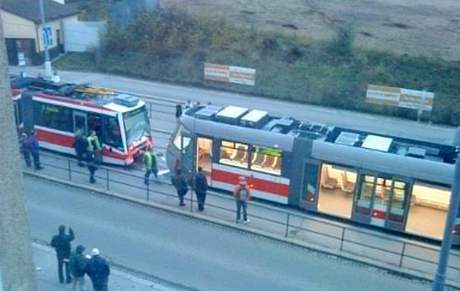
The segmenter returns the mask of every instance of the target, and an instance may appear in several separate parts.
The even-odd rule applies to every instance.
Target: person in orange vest
[[[239,184],[235,187],[234,192],[233,194],[236,202],[237,211],[236,216],[236,223],[237,223],[241,222],[241,208],[243,211],[243,223],[249,223],[250,221],[247,216],[247,204],[251,197],[251,192],[246,178],[244,177],[240,177],[239,180]]]

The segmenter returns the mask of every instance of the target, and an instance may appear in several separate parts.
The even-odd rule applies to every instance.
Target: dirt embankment
[[[414,0],[410,1],[388,0],[268,0],[161,0],[162,7],[177,7],[188,10],[192,13],[199,13],[217,17],[225,17],[231,22],[239,25],[243,24],[258,29],[272,30],[303,35],[315,40],[334,39],[338,27],[352,27],[355,37],[355,46],[360,48],[392,52],[398,54],[407,54],[413,56],[424,56],[432,58],[442,58],[448,60],[460,61],[460,2],[456,0]]]

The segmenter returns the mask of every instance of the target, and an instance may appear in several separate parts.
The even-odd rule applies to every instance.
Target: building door
[[[392,177],[381,175],[375,175],[368,173],[363,173],[360,178],[360,187],[356,196],[354,212],[354,218],[359,221],[382,227],[386,227],[399,230],[404,229],[405,218],[407,215],[408,202],[410,183],[401,179],[396,179]]]
[[[74,131],[75,133],[78,131],[85,136],[87,136],[88,132],[87,123],[87,118],[86,113],[75,111],[73,113]]]
[[[209,183],[211,182],[212,162],[212,153],[213,143],[212,139],[202,137],[198,137],[197,140],[196,163],[197,170],[199,166],[200,167],[201,167],[207,178]]]

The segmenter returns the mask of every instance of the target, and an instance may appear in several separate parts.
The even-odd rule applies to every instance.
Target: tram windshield
[[[124,113],[124,119],[125,127],[126,131],[127,145],[129,145],[145,136],[150,135],[150,126],[149,121],[145,107],[145,106],[130,112]]]

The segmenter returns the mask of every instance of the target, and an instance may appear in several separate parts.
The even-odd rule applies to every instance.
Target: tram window
[[[282,156],[280,150],[273,148],[262,147],[254,146],[251,153],[251,170],[263,172],[275,175],[281,175]]]
[[[377,179],[377,180],[375,192],[375,198],[374,203],[377,204],[383,205],[387,205],[389,201],[391,193],[392,181],[392,179],[378,178]]]
[[[87,120],[88,126],[88,134],[90,134],[92,130],[96,131],[96,135],[100,138],[102,137],[102,120],[101,116],[94,114],[88,114]]]
[[[416,181],[413,186],[412,192],[407,220],[406,230],[411,233],[440,238],[442,237],[450,201],[451,195],[450,189],[447,187]]]
[[[191,141],[191,138],[189,137],[190,133],[182,126],[180,126],[176,133],[176,135],[173,142],[175,147],[180,150],[181,149],[186,149],[189,145]]]
[[[121,150],[123,150],[123,143],[122,141],[120,127],[118,121],[115,117],[108,117],[105,121],[105,127],[103,138],[103,143],[104,143],[117,148]]]
[[[356,180],[357,180],[357,174],[354,169],[342,166],[323,163],[321,170],[320,185],[318,201],[318,210],[321,212],[343,217],[351,218],[352,212]]]
[[[73,132],[72,115],[72,111],[71,109],[60,106],[38,102],[34,102],[34,110],[35,124],[41,126],[59,130],[69,132]]]
[[[373,194],[374,187],[375,181],[375,177],[367,175],[365,175],[364,178],[361,183],[361,190],[358,194],[357,201],[358,199],[358,206],[363,207],[369,208],[370,206]]]
[[[393,189],[392,208],[393,209],[403,209],[404,207],[405,198],[406,190],[406,182],[396,181],[394,183]]]
[[[248,168],[248,145],[244,144],[227,141],[222,141],[220,149],[220,163],[243,168]]]

